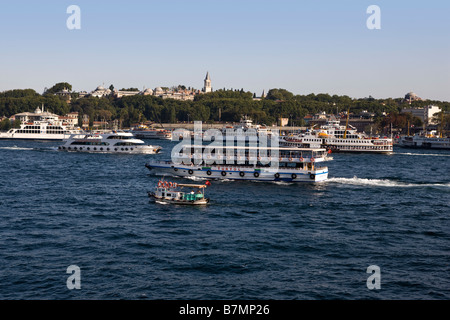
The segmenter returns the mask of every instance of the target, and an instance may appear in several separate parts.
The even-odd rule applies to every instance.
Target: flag
[[[205,185],[210,186],[211,185],[210,181],[206,181],[205,184]]]

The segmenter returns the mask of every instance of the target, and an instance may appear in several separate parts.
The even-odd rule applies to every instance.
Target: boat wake
[[[395,155],[400,155],[417,156],[427,156],[444,157],[450,157],[450,154],[429,154],[413,153],[395,153]]]
[[[389,187],[437,187],[450,188],[450,183],[409,183],[391,180],[383,179],[370,179],[360,178],[356,177],[350,178],[332,178],[328,179],[328,183],[334,183],[350,185],[361,186]]]
[[[13,147],[0,147],[0,150],[6,150],[25,151],[58,151],[58,148],[56,147],[35,148],[20,147],[16,146],[11,146]]]
[[[1,150],[18,150],[27,151],[34,150],[34,148],[28,148],[13,146],[11,147],[0,147]]]

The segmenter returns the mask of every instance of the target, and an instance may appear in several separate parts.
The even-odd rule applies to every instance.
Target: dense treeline
[[[230,90],[222,89],[207,94],[197,95],[193,101],[184,101],[141,95],[129,96],[118,99],[111,97],[100,98],[92,97],[86,97],[72,100],[70,104],[53,94],[64,88],[71,90],[71,85],[67,83],[60,83],[49,89],[42,95],[31,89],[19,90],[13,90],[0,93],[0,115],[9,117],[19,112],[33,111],[39,106],[44,105],[47,110],[60,115],[73,111],[88,115],[91,121],[98,120],[119,120],[122,126],[126,127],[134,123],[149,121],[157,123],[169,123],[199,120],[206,122],[218,121],[231,122],[238,121],[244,115],[251,117],[256,123],[275,124],[279,117],[289,118],[297,125],[304,124],[303,119],[306,115],[321,112],[332,114],[350,109],[350,113],[357,114],[365,110],[375,114],[379,122],[384,118],[383,113],[390,114],[391,119],[396,119],[401,109],[410,105],[402,102],[402,98],[377,99],[371,98],[353,99],[348,96],[342,96],[323,94],[296,95],[284,89],[271,89],[265,99],[253,99],[254,94],[243,90]],[[450,102],[432,101],[414,101],[411,106],[418,107],[433,104],[439,106],[446,111],[450,111]],[[404,120],[399,121],[403,124]]]

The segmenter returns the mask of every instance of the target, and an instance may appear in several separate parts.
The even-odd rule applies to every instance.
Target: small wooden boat
[[[156,203],[165,204],[195,205],[205,205],[209,203],[210,199],[205,197],[205,189],[211,184],[208,180],[204,185],[190,184],[181,184],[160,180],[154,191],[148,191],[148,196],[153,199]]]

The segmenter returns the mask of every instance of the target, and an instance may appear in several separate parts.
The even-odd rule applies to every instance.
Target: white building
[[[43,121],[47,120],[54,121],[58,121],[59,116],[55,114],[51,113],[47,111],[44,111],[44,107],[42,105],[42,109],[38,107],[36,109],[34,113],[32,112],[26,112],[15,114],[15,119],[19,119],[21,123],[26,123],[36,121]]]
[[[418,117],[422,120],[424,124],[428,125],[429,124],[437,124],[432,119],[435,114],[441,112],[441,108],[438,107],[433,105],[429,105],[429,106],[414,108],[406,108],[402,109],[401,113],[410,113],[414,116]]]
[[[104,87],[100,86],[98,86],[90,95],[94,97],[105,97],[110,95],[111,94],[111,90],[109,89],[105,89]]]

